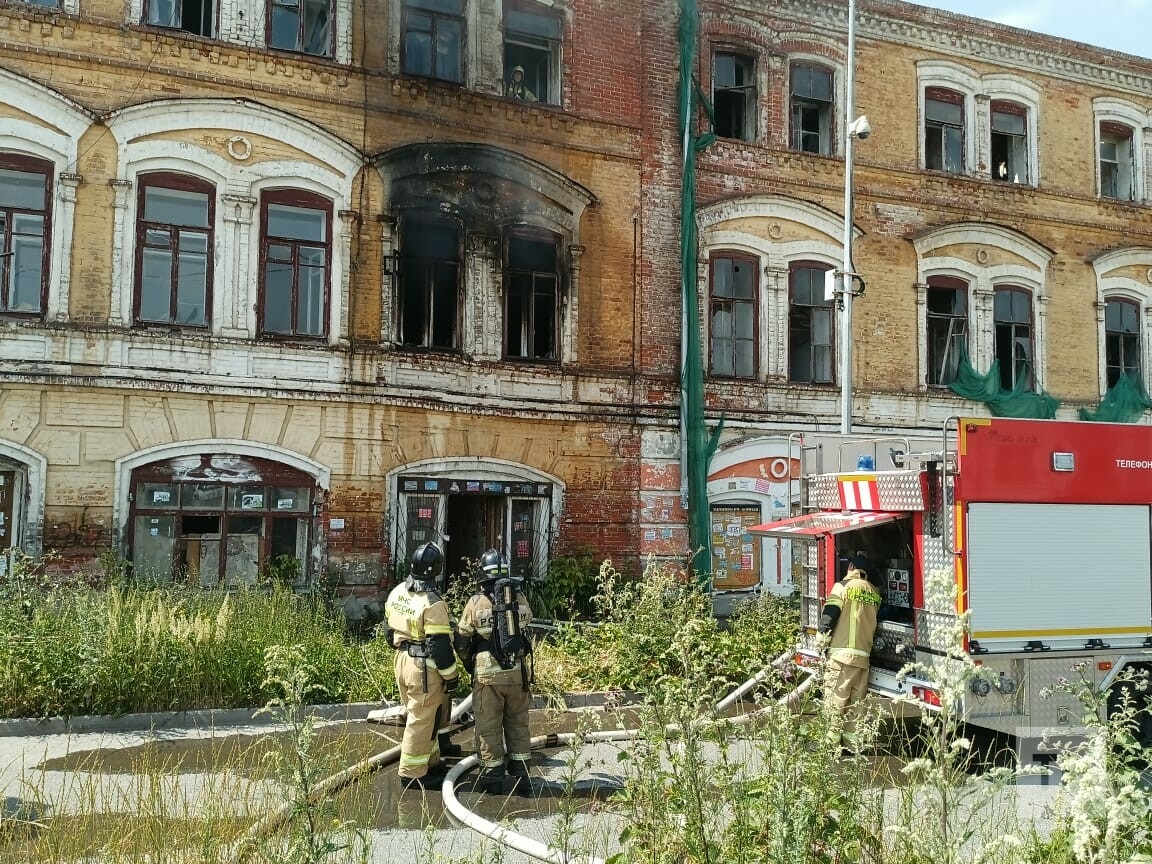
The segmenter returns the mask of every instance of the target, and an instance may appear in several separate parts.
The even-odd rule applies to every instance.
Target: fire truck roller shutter
[[[1030,642],[1040,642],[1052,649],[1081,649],[1089,639],[1100,639],[1115,648],[1139,646],[1152,630],[1152,567],[1150,563],[1150,512],[1148,506],[1117,505],[971,503],[968,507],[966,553],[971,632],[982,648],[997,651],[1020,651]]]

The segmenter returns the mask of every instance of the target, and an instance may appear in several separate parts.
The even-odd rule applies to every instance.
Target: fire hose
[[[455,783],[466,773],[479,765],[478,756],[472,755],[460,761],[448,771],[442,789],[444,805],[451,817],[464,826],[507,847],[549,864],[605,864],[604,860],[590,856],[580,859],[485,819],[464,806],[456,796]],[[317,798],[333,794],[339,789],[399,760],[401,747],[396,745],[356,763],[322,780],[314,787],[313,794]],[[267,837],[289,819],[294,806],[290,803],[279,807],[250,827],[238,842],[231,857],[235,864],[245,864],[256,849],[258,841]],[[622,741],[634,740],[642,734],[641,729],[579,733],[555,733],[531,738],[532,750],[556,747],[562,744]],[[731,707],[742,697],[787,665],[793,653],[789,649],[715,704],[714,711],[721,713]],[[798,686],[777,700],[778,705],[792,707],[816,682],[817,676],[810,674]],[[468,695],[451,712],[449,725],[457,723],[471,708],[472,696]],[[747,723],[759,717],[764,709],[753,709],[726,722]],[[668,724],[665,731],[676,732],[679,724]]]

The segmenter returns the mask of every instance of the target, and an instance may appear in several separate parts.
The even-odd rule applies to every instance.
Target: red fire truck
[[[874,565],[873,579],[885,594],[872,656],[871,690],[886,695],[909,693],[929,707],[940,703],[930,673],[901,678],[897,673],[909,662],[938,665],[947,647],[942,638],[961,612],[970,613],[964,649],[991,674],[973,682],[962,709],[971,724],[1036,741],[1048,730],[1080,726],[1081,706],[1068,694],[1040,695],[1081,660],[1101,690],[1114,694],[1124,668],[1152,668],[1152,427],[1063,421],[951,418],[944,424],[940,451],[900,454],[901,469],[870,470],[867,457],[850,471],[805,474],[801,480],[802,514],[751,529],[751,533],[790,540],[803,617],[801,655],[813,659],[817,619],[830,587],[844,573],[848,556],[864,552]],[[956,598],[951,604],[925,594],[925,576],[936,570],[955,580]]]

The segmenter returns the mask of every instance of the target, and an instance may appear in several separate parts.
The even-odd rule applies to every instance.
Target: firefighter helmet
[[[413,553],[410,560],[411,568],[410,574],[413,579],[430,583],[438,581],[443,571],[444,557],[439,547],[434,542],[427,542],[418,547]]]
[[[507,557],[495,549],[488,549],[481,557],[480,562],[482,574],[480,579],[482,583],[494,581],[509,574],[509,565]]]

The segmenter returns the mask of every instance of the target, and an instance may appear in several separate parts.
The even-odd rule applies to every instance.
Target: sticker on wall
[[[331,518],[330,521],[330,530],[343,530],[345,527],[345,518]]]
[[[423,519],[432,519],[432,508],[418,508],[417,517]]]
[[[424,480],[424,491],[437,491],[439,487],[439,482],[436,480]]]
[[[277,510],[292,510],[295,506],[294,498],[281,498],[277,500]]]
[[[418,489],[418,485],[417,481],[411,480],[406,480],[403,484],[403,491],[415,491]]]
[[[254,509],[263,509],[264,505],[264,497],[263,493],[258,493],[254,494],[243,494],[241,497],[241,509],[249,510]]]
[[[449,488],[449,493],[460,493],[460,488],[457,482],[453,481]]]
[[[159,528],[155,527],[151,527],[149,530],[149,534],[152,536],[159,536]]]
[[[645,529],[643,537],[645,541],[654,541],[656,538],[656,533],[654,529]]]
[[[152,490],[152,504],[163,503],[170,503],[171,499],[171,495],[170,491],[164,490]]]
[[[466,481],[465,488],[467,492],[476,492],[480,491],[480,481]]]

